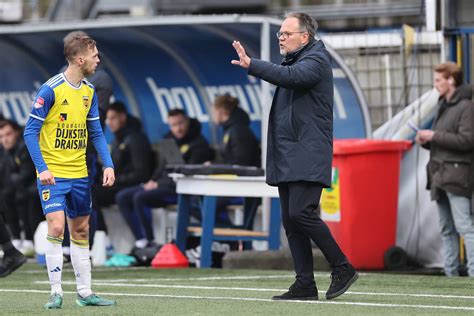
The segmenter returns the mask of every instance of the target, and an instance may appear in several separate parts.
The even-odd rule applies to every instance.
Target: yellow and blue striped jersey
[[[85,157],[88,135],[87,120],[99,120],[97,96],[93,85],[84,79],[77,87],[68,82],[62,72],[49,80],[41,86],[34,101],[30,116],[43,122],[40,133],[39,142],[41,153],[49,170],[55,177],[68,178],[82,178],[88,176]]]

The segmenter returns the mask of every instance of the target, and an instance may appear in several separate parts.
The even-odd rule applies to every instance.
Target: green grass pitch
[[[91,315],[298,315],[430,315],[438,314],[448,315],[474,315],[474,278],[463,277],[457,278],[449,278],[442,276],[427,276],[360,272],[360,278],[346,294],[332,301],[325,300],[324,295],[330,283],[329,273],[316,273],[316,279],[320,300],[315,302],[296,301],[292,302],[271,301],[271,297],[286,290],[293,280],[295,274],[290,271],[206,269],[198,269],[156,270],[148,268],[93,268],[93,290],[104,297],[117,300],[118,305],[114,307],[80,307],[75,305],[75,282],[71,266],[65,265],[63,273],[63,288],[65,292],[63,308],[58,311],[47,311],[42,309],[49,295],[49,287],[46,270],[34,263],[28,263],[7,278],[0,279],[0,315],[34,315],[38,314]]]

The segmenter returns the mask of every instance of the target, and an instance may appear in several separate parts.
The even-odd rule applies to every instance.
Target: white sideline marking
[[[231,287],[204,286],[186,285],[150,284],[117,283],[113,283],[93,281],[93,285],[101,286],[122,287],[158,288],[166,288],[189,289],[218,290],[241,291],[275,292],[283,292],[288,290],[286,289],[253,288]],[[443,295],[441,294],[415,293],[397,293],[375,292],[356,292],[348,291],[344,294],[354,295],[373,296],[392,296],[415,297],[462,299],[474,299],[474,296]],[[75,285],[76,281],[62,281],[62,284],[71,285]],[[49,284],[49,281],[35,281],[34,284]],[[325,293],[325,291],[317,291],[320,293]]]
[[[150,270],[150,268],[148,267],[111,267],[97,268],[97,267],[92,269],[93,272],[100,272],[115,271],[136,270]],[[22,273],[33,274],[45,274],[46,272],[46,266],[44,266],[44,269],[40,270],[31,270],[21,271]],[[64,267],[63,272],[74,272],[72,268],[65,268]]]
[[[383,296],[400,296],[417,297],[438,298],[470,299],[474,299],[474,296],[470,296],[450,295],[437,294],[419,293],[386,293],[382,292],[378,293],[374,292],[354,292],[348,291],[344,293],[346,294],[357,295],[367,295],[372,296],[370,295]],[[318,291],[321,292],[323,291]]]
[[[168,280],[172,281],[203,280],[237,280],[254,279],[277,278],[294,278],[296,274],[269,275],[243,276],[233,276],[211,277],[169,278],[159,278],[137,279],[109,279],[103,280],[104,282],[111,281],[125,282],[126,281],[139,282],[143,282],[153,280],[165,281]],[[107,268],[93,268],[92,271],[95,272],[124,271],[131,270],[144,270],[155,271],[148,267],[109,267]],[[46,267],[44,267],[44,270],[29,270],[21,271],[22,273],[33,274],[46,274]],[[315,272],[314,275],[316,277],[329,277],[331,272],[327,272]],[[362,272],[358,272],[359,276],[369,276],[374,274]],[[73,268],[65,268],[62,272],[74,272]]]
[[[202,281],[225,280],[244,280],[267,279],[282,279],[293,278],[296,276],[293,274],[289,274],[287,275],[271,275],[249,276],[234,276],[212,277],[176,278],[158,278],[136,279],[95,279],[95,281],[102,282],[138,282],[161,281]]]
[[[328,301],[301,301],[297,300],[283,301],[275,301],[270,299],[250,298],[224,297],[202,296],[174,295],[150,294],[122,293],[101,292],[100,295],[119,296],[142,297],[178,298],[185,299],[221,300],[244,301],[270,302],[273,303],[289,303],[312,304],[320,304],[343,305],[361,306],[382,307],[396,307],[409,308],[432,309],[457,310],[474,311],[474,307],[458,306],[446,306],[442,305],[438,306],[430,305],[395,304],[372,303],[354,302]],[[36,293],[45,293],[49,294],[50,290],[38,290],[16,289],[0,289],[0,292]],[[76,294],[76,292],[70,291],[66,291],[65,294]]]

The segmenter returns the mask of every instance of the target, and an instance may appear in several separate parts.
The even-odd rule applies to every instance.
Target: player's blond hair
[[[64,54],[68,62],[72,62],[78,55],[87,51],[88,50],[93,49],[96,45],[96,41],[91,38],[87,35],[85,36],[79,32],[69,36],[66,36],[64,46]]]

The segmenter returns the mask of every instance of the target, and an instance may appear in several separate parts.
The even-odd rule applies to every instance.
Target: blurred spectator
[[[228,95],[222,95],[215,98],[212,108],[212,119],[214,123],[222,126],[224,130],[224,135],[219,150],[221,157],[223,163],[227,164],[247,166],[260,166],[260,146],[256,137],[250,128],[250,120],[248,114],[238,106],[238,99]]]
[[[458,276],[460,267],[459,250],[459,234],[464,238],[469,276],[474,277],[474,220],[471,209],[471,195],[473,191],[473,179],[472,179],[474,144],[473,132],[474,106],[461,86],[463,81],[461,69],[454,63],[450,62],[438,65],[435,69],[434,84],[440,95],[438,113],[435,119],[432,130],[419,130],[415,140],[425,148],[430,150],[430,158],[427,168],[428,182],[427,186],[431,191],[431,198],[437,202],[441,233],[444,249],[444,271],[447,276]]]
[[[22,137],[21,128],[16,122],[9,120],[4,120],[0,122],[0,137],[2,146],[4,151],[1,162],[2,168],[2,173],[0,193],[0,199],[4,202],[6,221],[8,227],[13,238],[13,244],[23,253],[28,256],[34,256],[33,236],[38,224],[42,220],[43,216],[37,196],[35,168]],[[21,232],[24,232],[24,238],[21,242]]]
[[[104,207],[116,203],[115,199],[117,192],[125,188],[137,185],[148,180],[153,168],[153,156],[151,147],[147,138],[143,133],[134,126],[130,126],[128,119],[127,110],[124,104],[120,102],[115,102],[109,106],[106,112],[106,123],[113,134],[115,138],[111,146],[111,154],[114,165],[116,179],[113,187],[104,187],[99,184],[94,185],[95,195],[98,207]]]
[[[121,190],[117,195],[116,200],[123,215],[131,229],[136,239],[135,247],[139,248],[143,248],[153,242],[154,238],[150,208],[157,208],[176,203],[175,183],[168,177],[164,166],[158,166],[155,170],[150,180],[145,183]],[[201,124],[195,119],[191,119],[180,109],[169,110],[168,117],[168,123],[171,131],[164,137],[170,139],[174,139],[182,154],[185,163],[195,164],[199,164],[212,159],[214,154],[213,151],[201,133]]]
[[[256,137],[250,128],[250,120],[248,114],[238,106],[238,99],[229,95],[216,96],[211,109],[211,113],[213,122],[223,127],[224,135],[221,143],[219,147],[220,158],[217,162],[226,164],[246,166],[260,166],[261,156],[260,145]],[[244,198],[244,207],[245,221],[247,225],[246,229],[253,229],[253,218],[259,203],[261,199],[255,198]],[[217,207],[218,220],[223,224],[230,223],[225,206],[236,203],[236,199],[222,197],[217,199]],[[248,242],[244,248],[250,248]]]

